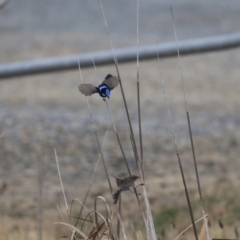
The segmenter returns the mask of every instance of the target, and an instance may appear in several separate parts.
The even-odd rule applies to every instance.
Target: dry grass
[[[1,198],[4,209],[4,215],[11,213],[12,219],[21,218],[23,222],[35,217],[37,208],[36,203],[37,192],[31,191],[33,183],[37,186],[36,173],[37,165],[34,161],[30,166],[27,162],[32,162],[32,157],[43,156],[46,161],[48,173],[45,180],[44,204],[45,212],[53,212],[56,204],[63,204],[62,198],[56,173],[56,167],[53,160],[53,147],[57,147],[64,176],[63,181],[67,189],[68,200],[76,197],[83,199],[86,188],[83,183],[87,184],[93,165],[98,156],[92,132],[89,118],[84,98],[77,93],[78,73],[50,75],[51,80],[49,83],[49,76],[35,77],[19,81],[2,82],[1,101],[13,106],[18,105],[22,106],[31,99],[34,105],[39,101],[43,107],[51,105],[56,109],[64,111],[71,116],[72,125],[70,134],[65,126],[61,123],[50,120],[42,125],[39,130],[43,135],[42,148],[45,152],[41,153],[35,145],[38,144],[35,125],[30,129],[21,123],[29,118],[24,112],[16,112],[22,119],[11,128],[5,127],[0,130],[6,134],[1,141],[2,153],[1,159],[6,155],[10,163],[15,163],[15,158],[8,149],[13,149],[26,163],[28,170],[23,169],[21,173],[11,168],[5,168],[5,173],[10,172],[14,181],[8,181],[8,189]],[[237,52],[230,52],[189,57],[182,59],[184,66],[190,65],[191,69],[184,72],[189,103],[193,119],[193,128],[204,198],[207,198],[205,206],[213,226],[211,230],[213,237],[220,237],[222,233],[217,224],[219,218],[225,220],[227,236],[231,237],[234,233],[234,225],[238,225],[238,203],[233,199],[238,199],[239,179],[238,169],[239,143],[239,134],[236,130],[238,114],[235,110],[239,105],[238,88],[234,77],[237,73],[237,68],[232,68],[230,76],[224,70],[225,59],[231,59]],[[150,79],[151,85],[146,81],[141,81],[143,91],[142,96],[143,137],[146,174],[146,183],[151,206],[156,217],[161,216],[162,209],[169,208],[176,205],[181,210],[175,221],[178,233],[190,223],[186,213],[185,199],[177,166],[170,134],[166,128],[167,118],[156,70],[157,63],[152,61],[142,64],[140,70],[144,79]],[[169,99],[178,137],[183,159],[184,169],[193,201],[197,201],[198,196],[194,177],[189,144],[186,133],[183,103],[181,92],[177,89],[181,87],[174,79],[178,76],[177,69],[169,72],[165,69],[168,65],[172,65],[176,62],[172,59],[164,62],[162,67],[166,80],[166,87],[171,93]],[[110,103],[114,118],[127,155],[130,160],[133,155],[127,137],[127,129],[125,125],[123,112],[119,112],[122,106],[118,88],[113,93]],[[105,150],[110,173],[115,174],[118,167],[124,170],[124,165],[119,162],[121,158],[120,150],[116,146],[117,142],[114,133],[110,131]],[[136,109],[134,75],[131,71],[134,65],[122,66],[124,75],[123,79],[124,85],[128,84],[126,91],[127,98],[130,104],[130,111],[134,117]],[[102,138],[106,129],[106,117],[101,117],[104,106],[96,95],[90,100],[97,122],[104,129],[99,129]],[[111,197],[108,192],[108,188],[105,182],[94,182],[89,199],[101,194],[111,203]],[[85,169],[87,174],[80,175],[86,179],[79,183],[80,176],[75,170],[78,166],[71,156],[80,157],[81,167]],[[133,214],[137,208],[134,203],[130,209],[135,209],[132,213],[123,209],[123,218],[136,219],[141,215]],[[167,217],[163,227],[156,228],[159,234],[163,229],[170,234],[170,225],[171,220]],[[194,69],[197,76],[203,75],[210,81],[193,80]],[[22,145],[10,135],[17,132],[21,134]],[[134,200],[133,194],[123,199],[125,204],[131,204]],[[100,166],[97,174],[96,179],[104,179],[102,166]],[[30,143],[35,149],[27,149],[31,155],[21,150],[27,147],[23,143]],[[21,87],[21,91],[17,91],[14,99],[8,97],[7,92],[12,92]],[[57,131],[56,137],[52,138],[47,134],[46,129]],[[221,71],[221,78],[210,78],[216,70]],[[80,123],[85,121],[86,131],[78,129]],[[99,70],[102,76],[109,71],[106,67]],[[79,114],[71,114],[72,109],[77,109],[79,104]],[[219,68],[214,65],[215,58],[220,58],[218,62]],[[90,70],[84,71],[85,79],[89,76]],[[196,218],[201,217],[201,212],[196,210]],[[136,230],[141,228],[134,219]],[[91,208],[93,202],[89,200],[87,206]],[[71,84],[68,84],[69,78],[73,79]],[[153,134],[153,129],[157,129],[157,134]],[[149,121],[149,116],[156,116]],[[225,95],[232,96],[226,100]],[[57,216],[52,222],[59,220]],[[228,78],[228,83],[222,80]],[[71,89],[76,89],[74,95]],[[30,198],[25,198],[26,193]],[[48,220],[45,214],[44,219]]]

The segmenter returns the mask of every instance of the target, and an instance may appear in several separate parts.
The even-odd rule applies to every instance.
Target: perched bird
[[[110,92],[118,85],[119,81],[118,77],[114,76],[113,76],[110,74],[108,74],[100,85],[97,87],[91,84],[83,84],[79,85],[79,91],[86,96],[90,96],[95,93],[99,93],[99,95],[105,99],[106,97],[109,98],[110,96]]]
[[[116,182],[118,187],[118,189],[113,195],[114,202],[112,203],[116,204],[118,201],[120,195],[122,191],[126,191],[131,189],[129,188],[132,187],[135,181],[136,180],[140,177],[135,175],[130,175],[130,176],[125,173],[121,173],[116,176],[113,176],[116,178]]]

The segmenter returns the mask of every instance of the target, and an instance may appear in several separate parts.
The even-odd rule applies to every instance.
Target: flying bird
[[[130,190],[131,187],[134,187],[134,182],[140,177],[135,175],[130,175],[130,176],[125,173],[121,173],[116,176],[113,176],[116,178],[116,182],[118,187],[118,189],[113,195],[114,202],[112,203],[116,204],[117,203],[119,198],[122,191],[125,191]]]
[[[112,90],[118,85],[119,81],[118,77],[114,76],[113,76],[110,74],[108,74],[100,85],[97,87],[91,84],[83,84],[79,85],[79,91],[86,96],[90,96],[95,93],[99,93],[99,94],[104,100],[107,96],[108,99],[110,96],[111,90]]]

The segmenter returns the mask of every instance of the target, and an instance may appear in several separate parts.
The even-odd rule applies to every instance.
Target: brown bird
[[[79,85],[79,91],[86,96],[90,96],[95,93],[99,93],[99,95],[105,99],[106,97],[109,98],[110,96],[111,90],[112,90],[118,85],[119,81],[118,77],[114,76],[113,76],[110,74],[108,74],[100,85],[97,87],[91,84],[83,84]]]
[[[130,190],[130,189],[133,185],[135,181],[140,177],[135,175],[130,175],[130,176],[125,173],[121,173],[116,176],[113,176],[116,178],[116,182],[118,187],[118,189],[113,195],[114,202],[113,202],[115,205],[118,201],[120,195],[122,191],[125,191]]]

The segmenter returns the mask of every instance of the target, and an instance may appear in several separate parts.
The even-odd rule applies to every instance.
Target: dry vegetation
[[[107,138],[102,151],[109,174],[115,175],[123,171],[127,171],[105,102],[97,96],[92,96],[89,100],[96,126],[98,139],[97,141],[85,99],[76,89],[80,83],[79,73],[76,71],[24,78],[14,81],[1,82],[0,97],[1,107],[0,114],[1,120],[0,135],[5,132],[4,138],[0,139],[1,178],[0,187],[0,239],[35,239],[40,238],[47,239],[69,237],[73,234],[70,226],[64,226],[53,222],[66,222],[74,226],[77,220],[69,215],[71,207],[71,216],[78,216],[81,208],[78,200],[71,205],[71,199],[84,200],[96,162],[100,158],[96,173],[85,205],[88,210],[83,210],[81,217],[86,218],[87,211],[97,210],[105,218],[98,217],[98,225],[93,211],[86,222],[80,219],[76,231],[81,231],[77,235],[87,235],[93,240],[96,234],[103,239],[112,238],[117,235],[117,207],[113,205],[111,194],[99,153],[98,142],[102,146],[108,128]],[[238,109],[240,104],[238,77],[239,49],[231,51],[192,56],[182,58],[183,73],[192,126],[193,136],[203,196],[204,209],[209,219],[208,224],[212,238],[238,238],[238,230],[240,214],[239,195],[239,146],[240,142]],[[177,58],[160,61],[162,76],[159,75],[159,66],[157,60],[140,63],[140,91],[143,141],[143,156],[145,168],[145,179],[136,183],[144,182],[152,212],[156,233],[159,239],[173,239],[191,224],[190,216],[176,154],[161,82],[164,81],[179,150],[195,220],[202,218],[201,203],[199,197],[189,136],[180,75]],[[55,40],[56,36],[49,36],[30,38],[35,52],[30,54],[26,51],[22,53],[5,49],[1,55],[13,60],[18,60],[46,56],[42,50],[45,49],[47,54],[57,55],[62,48],[61,54],[78,51],[79,35],[60,36],[59,39],[71,39],[71,47]],[[142,169],[137,167],[130,139],[120,86],[112,92],[111,98],[108,102],[130,169],[135,174],[142,175]],[[121,204],[122,220],[128,239],[147,239],[146,228],[135,194],[128,191],[123,193]],[[139,155],[140,155],[137,98],[136,63],[118,66],[130,114]],[[57,150],[60,170],[69,208],[67,212],[59,181],[53,148]],[[97,84],[96,72],[93,68],[82,71],[84,81]],[[97,68],[99,76],[103,77],[107,74],[116,72],[114,66]],[[5,41],[21,41],[24,35],[5,34]],[[196,226],[200,240],[205,239],[202,219]],[[194,239],[194,234],[191,227],[180,239]],[[141,194],[140,198],[140,207],[146,208],[147,201]],[[102,196],[105,200],[99,199],[95,210],[94,202],[97,196]],[[115,179],[109,176],[114,190],[116,190]],[[90,46],[96,44],[95,38],[91,38]],[[129,222],[134,226],[137,238],[134,237],[134,231]],[[90,39],[80,37],[83,42]],[[43,192],[39,194],[39,185]],[[145,191],[139,187],[138,191]],[[2,63],[4,58],[0,57]]]

